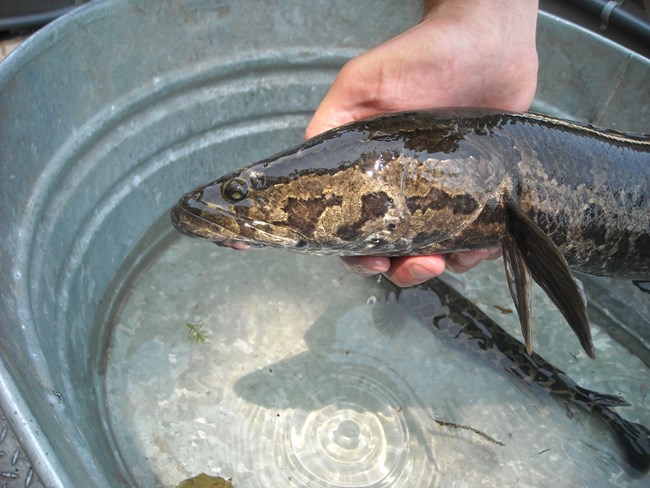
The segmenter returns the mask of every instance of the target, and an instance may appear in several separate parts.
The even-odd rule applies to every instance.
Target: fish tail
[[[618,436],[618,439],[625,451],[629,465],[642,474],[646,474],[650,469],[650,430],[641,424],[629,421],[623,418],[618,414],[608,408],[601,408],[601,412]]]

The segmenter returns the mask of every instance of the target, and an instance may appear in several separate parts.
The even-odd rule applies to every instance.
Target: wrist
[[[437,65],[450,67],[445,76],[440,78],[438,84],[446,95],[444,104],[476,105],[522,111],[527,109],[534,95],[537,73],[536,28],[538,0],[426,0],[424,20],[415,28],[418,33],[422,48]],[[447,86],[440,84],[446,80],[450,81]]]

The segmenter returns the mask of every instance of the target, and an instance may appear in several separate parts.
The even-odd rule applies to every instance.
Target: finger
[[[361,256],[357,257],[346,257],[342,258],[344,266],[350,271],[362,276],[371,276],[386,272],[390,267],[390,260],[388,257],[380,256]]]
[[[379,100],[376,94],[379,65],[373,49],[347,62],[342,68],[311,119],[305,132],[305,137],[310,138],[332,128],[338,127],[352,121],[378,113],[377,104]]]
[[[494,259],[498,256],[499,251],[495,248],[491,248],[487,249],[480,249],[455,253],[446,254],[446,264],[449,269],[456,273],[462,273],[471,269],[477,265],[482,261],[486,259]],[[496,253],[497,256],[493,257]]]
[[[424,256],[410,256],[399,258],[394,258],[391,262],[390,269],[384,274],[393,282],[399,286],[405,287],[412,286],[422,283],[443,273],[445,269],[445,259],[439,255],[428,255]]]
[[[487,260],[495,260],[501,257],[502,255],[502,248],[500,247],[493,247],[487,249],[490,251],[490,255],[485,259]]]
[[[305,138],[308,139],[333,128],[338,127],[354,120],[355,119],[354,115],[343,109],[337,109],[335,105],[327,100],[327,104],[325,99],[315,113],[309,123],[305,132]]]

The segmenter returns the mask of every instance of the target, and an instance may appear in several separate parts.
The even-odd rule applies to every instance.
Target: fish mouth
[[[277,235],[262,228],[268,224],[253,221],[212,206],[199,205],[194,199],[190,206],[183,199],[171,209],[171,220],[176,230],[187,236],[209,240],[217,245],[238,250],[244,250],[252,248],[274,247],[285,248],[299,248],[304,247],[305,239],[301,234],[286,228],[282,228],[284,236]],[[244,236],[232,229],[239,229],[248,235]],[[208,215],[213,218],[207,218],[204,213]]]

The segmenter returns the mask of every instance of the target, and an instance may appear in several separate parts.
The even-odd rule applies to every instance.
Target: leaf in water
[[[229,480],[219,477],[210,476],[204,473],[200,473],[200,474],[192,478],[183,481],[177,485],[176,488],[233,488],[233,485],[230,479]]]
[[[494,305],[494,306],[501,314],[506,315],[510,314],[512,313],[512,309],[504,307],[498,306],[500,305]]]

